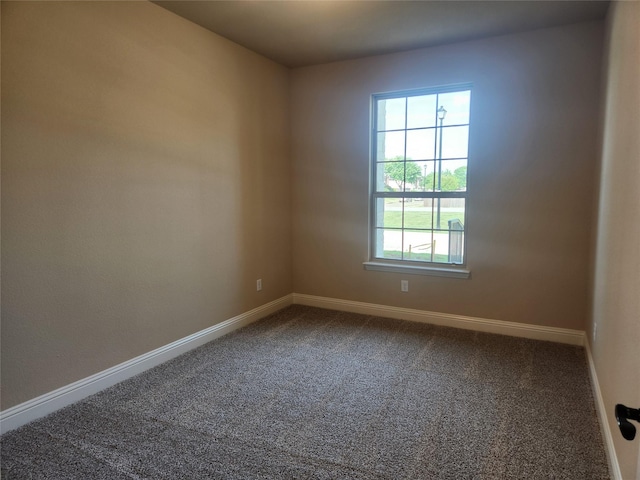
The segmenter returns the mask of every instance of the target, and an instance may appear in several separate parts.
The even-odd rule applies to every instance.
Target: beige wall
[[[291,292],[288,70],[147,2],[2,2],[2,410],[97,372],[280,297]],[[264,290],[256,293],[255,279],[263,278]]]
[[[630,442],[623,439],[616,424],[614,413],[615,404],[622,403],[634,408],[640,408],[640,138],[640,3],[628,2],[615,2],[610,8],[607,21],[604,103],[604,122],[594,279],[593,312],[589,333],[595,365],[623,479],[640,478],[639,439]]]
[[[603,24],[596,22],[543,30],[402,53],[297,69],[292,73],[293,236],[294,292],[532,324],[579,329],[585,329],[589,289],[589,240],[591,233],[596,160]],[[369,114],[371,93],[460,83],[473,82],[467,226],[468,236],[468,263],[473,277],[467,280],[365,271],[362,264],[368,256]],[[410,279],[409,293],[400,293],[400,278]]]

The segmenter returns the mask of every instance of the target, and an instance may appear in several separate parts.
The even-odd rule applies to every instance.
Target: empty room
[[[632,1],[68,1],[1,1],[1,183],[0,466],[3,479],[512,479],[640,479],[640,274],[640,2]]]

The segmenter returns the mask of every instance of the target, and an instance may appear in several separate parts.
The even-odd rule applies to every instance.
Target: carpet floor
[[[62,410],[1,437],[2,479],[291,479],[610,479],[590,386],[583,348],[293,305],[247,327],[243,328]]]

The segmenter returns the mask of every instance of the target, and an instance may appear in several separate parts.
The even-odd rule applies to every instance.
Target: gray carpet
[[[2,437],[2,479],[177,479],[186,478],[245,479],[486,479],[512,478],[543,479],[609,479],[609,475],[582,348],[298,306],[291,307]]]

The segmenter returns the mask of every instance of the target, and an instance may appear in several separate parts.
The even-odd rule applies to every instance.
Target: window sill
[[[435,276],[466,279],[470,278],[470,270],[463,268],[447,267],[420,266],[397,264],[399,263],[388,263],[372,261],[363,262],[364,269],[366,270],[409,274]]]

